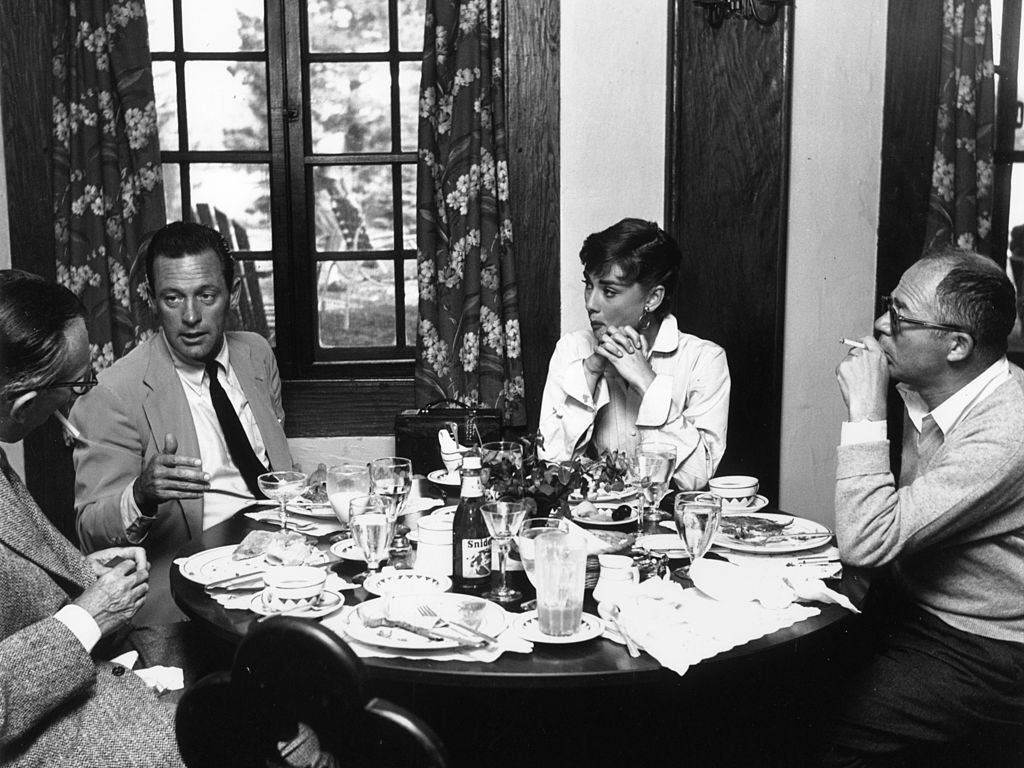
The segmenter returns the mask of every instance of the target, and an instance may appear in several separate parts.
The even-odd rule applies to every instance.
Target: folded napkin
[[[797,600],[835,603],[855,613],[860,612],[845,596],[827,587],[821,579],[784,566],[780,569],[767,567],[761,562],[741,564],[704,559],[700,559],[690,567],[689,575],[695,586],[705,594],[717,600],[737,602],[756,601],[768,608],[783,608]]]
[[[666,667],[681,675],[693,664],[818,614],[820,609],[794,603],[782,608],[768,608],[755,601],[724,602],[715,600],[695,589],[686,589],[670,579],[652,578],[636,586],[619,601],[621,623],[637,644]],[[611,639],[620,640],[618,633],[607,629],[605,635]]]
[[[184,688],[183,671],[180,667],[154,666],[133,671],[148,687],[154,689],[158,694],[168,690],[180,690]],[[133,669],[138,660],[139,655],[138,651],[129,651],[111,660],[111,663],[119,665],[128,669]]]
[[[713,550],[718,556],[730,562],[752,569],[758,569],[769,575],[796,578],[837,578],[842,574],[842,568],[838,548],[832,543],[820,547],[795,553],[780,554],[739,552],[718,547]]]
[[[227,609],[238,610],[248,610],[255,596],[263,587],[262,582],[257,582],[256,587],[252,590],[245,589],[241,590],[215,590],[209,593],[210,597]],[[355,589],[357,585],[351,583],[335,573],[329,571],[325,584],[325,590],[339,592]]]
[[[496,661],[504,652],[521,653],[530,653],[533,649],[533,643],[522,638],[512,629],[510,621],[505,630],[497,636],[498,642],[497,646],[487,646],[476,649],[465,648],[461,649],[428,650],[398,649],[379,647],[360,642],[348,635],[345,631],[349,615],[354,610],[355,606],[347,606],[342,610],[324,619],[321,624],[341,636],[361,658],[392,658],[425,659],[433,661],[464,661],[490,663]],[[444,630],[456,635],[458,631]]]
[[[289,529],[308,536],[320,537],[341,531],[343,527],[341,523],[335,519],[317,518],[306,516],[301,516],[297,519],[295,513],[289,513]],[[245,513],[245,516],[253,520],[272,525],[279,525],[280,518],[278,508],[253,511]],[[291,528],[292,524],[297,524],[296,528]]]

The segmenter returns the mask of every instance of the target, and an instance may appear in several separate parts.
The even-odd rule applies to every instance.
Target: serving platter
[[[603,506],[597,506],[595,511],[589,514],[582,513],[578,506],[570,508],[570,515],[573,520],[577,522],[589,525],[602,526],[618,526],[631,523],[636,523],[638,516],[638,512],[636,508],[631,509],[631,513],[628,517],[618,520],[613,520],[611,517],[618,505],[605,505]]]

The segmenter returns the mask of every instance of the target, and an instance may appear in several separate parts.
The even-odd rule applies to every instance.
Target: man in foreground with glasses
[[[907,270],[874,325],[879,339],[866,335],[837,367],[837,378],[848,412],[838,452],[835,529],[842,559],[847,565],[877,569],[865,606],[870,642],[862,665],[850,670],[851,687],[839,700],[840,716],[826,765],[923,764],[972,738],[971,753],[983,765],[992,734],[1012,735],[1024,726],[1024,372],[1006,359],[1007,340],[1016,319],[1013,284],[992,260],[971,252],[948,249],[927,255]],[[902,460],[898,483],[891,468],[886,428],[888,384],[894,379],[905,406]]]
[[[225,520],[255,498],[263,498],[256,477],[271,468],[291,470],[292,462],[284,430],[280,378],[272,348],[259,334],[227,331],[230,314],[240,292],[233,256],[218,232],[194,222],[173,222],[154,233],[144,257],[150,297],[161,330],[100,374],[100,384],[76,403],[70,420],[82,435],[75,448],[77,526],[85,549],[122,544],[143,544],[153,562],[152,596],[137,618],[140,623],[164,623],[181,618],[169,593],[169,563],[180,547],[207,528]]]
[[[48,521],[0,450],[0,764],[18,766],[59,765],[180,766],[173,729],[174,705],[160,702],[142,680],[122,666],[93,659],[109,658],[127,625],[147,596],[148,563],[141,547],[114,547],[84,556]],[[17,443],[68,402],[71,392],[89,384],[90,350],[80,303],[67,289],[25,272],[0,270],[0,442]]]

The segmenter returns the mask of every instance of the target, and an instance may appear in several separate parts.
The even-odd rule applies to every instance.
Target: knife
[[[403,621],[380,617],[364,621],[364,626],[371,628],[380,627],[388,627],[401,629],[436,641],[454,642],[466,647],[478,648],[488,644],[482,641],[475,643],[466,643],[464,638],[443,634],[423,626]]]

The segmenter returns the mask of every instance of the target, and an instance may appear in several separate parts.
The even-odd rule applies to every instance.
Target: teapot
[[[625,555],[601,554],[598,558],[600,568],[598,581],[593,590],[593,600],[600,602],[605,601],[617,603],[629,602],[633,594],[635,587],[640,581],[639,569],[634,563],[631,557]]]

